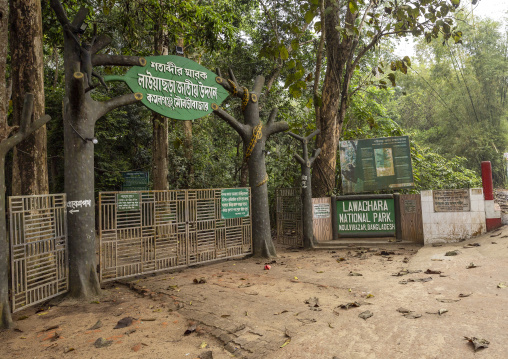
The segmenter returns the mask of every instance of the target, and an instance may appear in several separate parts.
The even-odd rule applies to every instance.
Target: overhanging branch
[[[247,126],[242,124],[236,119],[225,111],[223,110],[215,104],[212,104],[212,108],[214,108],[214,113],[226,122],[234,129],[235,129],[240,136],[245,140],[247,139],[248,133]]]
[[[142,100],[143,96],[141,93],[135,93],[131,94],[128,94],[121,96],[116,97],[107,101],[102,102],[98,102],[98,105],[93,112],[93,118],[94,122],[96,121],[104,115],[109,112],[116,108],[127,105],[135,103]]]
[[[99,54],[94,54],[92,57],[92,65],[95,66],[146,66],[146,61],[145,57],[133,56],[113,55]]]

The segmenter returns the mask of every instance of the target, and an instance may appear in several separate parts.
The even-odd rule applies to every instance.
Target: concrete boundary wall
[[[477,236],[486,232],[486,227],[485,204],[482,188],[469,189],[470,199],[470,211],[466,212],[434,212],[433,190],[421,191],[423,229],[424,233],[424,244],[455,242]]]

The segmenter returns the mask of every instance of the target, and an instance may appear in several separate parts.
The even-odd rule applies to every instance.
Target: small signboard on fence
[[[250,203],[249,196],[249,190],[244,188],[239,189],[221,189],[221,218],[224,219],[247,217],[249,216]]]
[[[313,206],[313,218],[316,219],[323,219],[330,218],[331,211],[330,210],[330,204],[328,203],[314,203]]]
[[[117,193],[117,210],[120,211],[128,211],[139,210],[140,208],[140,193]]]

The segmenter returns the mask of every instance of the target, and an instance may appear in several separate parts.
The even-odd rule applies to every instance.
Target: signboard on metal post
[[[237,189],[221,189],[221,218],[226,219],[248,217],[250,212],[250,207],[249,190],[245,188],[241,188]]]
[[[125,81],[132,91],[143,95],[141,102],[150,109],[166,117],[182,120],[192,120],[203,117],[212,112],[211,103],[219,105],[226,99],[229,94],[221,85],[216,82],[216,75],[196,62],[180,56],[168,55],[146,57],[146,63],[144,67],[134,66],[123,76],[104,76],[105,81]]]
[[[131,172],[126,172],[122,173],[123,178],[122,191],[145,191],[149,190],[149,172],[144,172],[135,171]]]
[[[398,189],[414,187],[414,182],[412,170],[409,140],[408,136],[394,137],[358,140],[340,141],[340,158],[343,193],[356,193],[377,191],[387,189]]]

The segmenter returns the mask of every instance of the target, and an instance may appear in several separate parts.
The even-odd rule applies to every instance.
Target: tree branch
[[[75,30],[80,29],[80,28],[87,16],[89,11],[86,8],[82,7],[81,7],[73,20],[71,25]]]
[[[106,47],[110,44],[112,40],[109,36],[102,34],[103,35],[99,35],[92,47],[91,52],[93,54],[95,54]]]
[[[276,117],[278,112],[278,108],[274,107],[276,108],[273,108],[270,114],[269,118],[267,122],[267,126],[270,126],[274,121]]]
[[[113,55],[101,54],[94,54],[92,58],[92,65],[95,66],[146,66],[146,61],[145,57],[133,56]]]
[[[65,26],[69,27],[71,26],[70,22],[67,17],[66,13],[60,1],[56,0],[50,0],[50,4],[58,20],[64,28]]]
[[[33,109],[33,94],[28,93],[25,95],[22,113],[22,117],[20,121],[21,124],[18,132],[12,136],[0,142],[0,150],[2,153],[6,153],[15,146],[32,133],[47,123],[51,118],[49,115],[46,115],[33,122],[30,123]]]
[[[281,132],[287,131],[289,129],[289,125],[285,122],[283,121],[279,122],[273,123],[267,128],[268,132],[268,136],[269,136],[276,133]]]
[[[71,107],[71,111],[75,111],[81,104],[85,103],[85,82],[84,84],[85,77],[82,72],[74,72],[73,77],[71,80],[71,85],[69,99]]]
[[[216,76],[216,82],[218,83],[231,94],[235,93],[234,92],[234,89],[228,81],[220,76]],[[243,87],[238,86],[235,82],[236,89],[236,93],[235,97],[239,98],[243,98],[244,92]]]
[[[256,77],[253,89],[253,92],[260,94],[265,80],[264,76],[260,75]]]
[[[319,134],[320,132],[319,128],[318,130],[317,128],[314,132],[304,138],[308,141],[307,142],[315,136]]]
[[[297,154],[294,154],[293,156],[301,165],[306,166],[306,162],[305,161],[302,157]]]
[[[127,105],[135,103],[142,100],[143,96],[141,93],[131,93],[133,94],[128,94],[116,97],[107,101],[102,102],[98,102],[98,105],[93,112],[94,116],[94,122],[96,121],[104,115],[109,112],[116,108]]]
[[[220,108],[216,105],[215,106],[217,107],[213,112],[227,123],[234,129],[235,129],[240,136],[245,140],[248,136],[248,131],[247,126],[241,123],[236,119]],[[212,108],[214,107],[212,104]]]
[[[309,160],[311,167],[312,165],[316,159],[319,155],[321,151],[321,148],[317,148],[319,149],[314,149],[312,157]]]
[[[288,132],[289,135],[298,140],[301,142],[305,141],[304,140],[304,138],[291,132]]]

